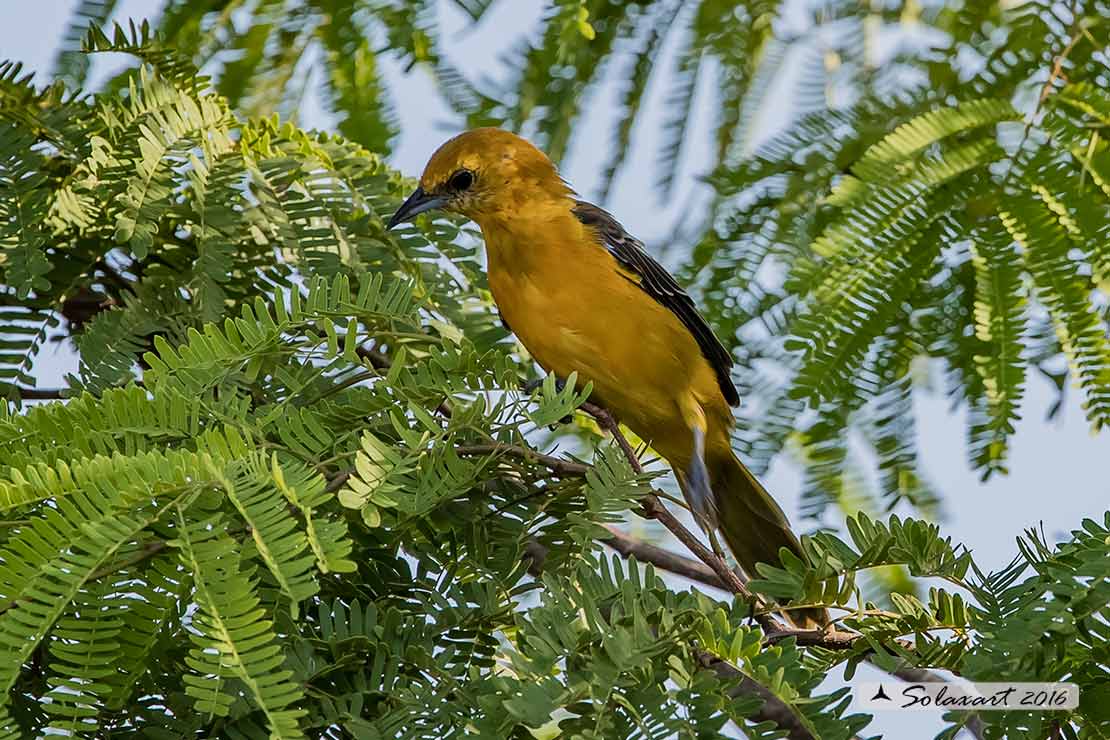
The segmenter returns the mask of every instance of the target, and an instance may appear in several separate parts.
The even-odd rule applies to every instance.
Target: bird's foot
[[[542,378],[538,378],[522,383],[520,387],[523,392],[530,394],[540,389],[544,384],[546,377]],[[560,378],[555,378],[555,384],[556,390],[561,392],[565,389],[566,381]]]

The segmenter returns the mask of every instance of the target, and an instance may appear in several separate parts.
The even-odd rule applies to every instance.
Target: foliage
[[[319,91],[319,101],[332,116],[336,127],[347,139],[386,155],[398,133],[398,124],[384,78],[385,66],[426,64],[439,79],[450,80],[457,88],[463,80],[441,54],[434,1],[399,2],[394,0],[260,0],[251,3],[240,0],[166,0],[151,6],[159,13],[152,23],[163,47],[173,49],[199,67],[213,70],[213,86],[232,108],[249,117],[264,117],[278,111],[285,119],[296,122],[300,108],[310,100],[309,91]],[[76,8],[56,65],[56,72],[71,86],[85,86],[89,81],[90,67],[80,49],[88,27],[103,28],[115,9],[115,0],[83,0]],[[475,0],[461,4],[474,20],[480,19],[489,3]],[[125,84],[127,72],[106,83],[109,90]]]
[[[731,645],[744,616],[694,592],[675,592],[649,570],[599,558],[595,538],[648,488],[621,455],[602,454],[587,476],[557,477],[541,464],[503,456],[501,449],[524,449],[529,428],[556,422],[581,403],[585,394],[547,382],[537,395],[516,390],[524,380],[481,286],[473,241],[448,221],[387,235],[382,220],[407,185],[361,145],[266,119],[242,120],[143,27],[89,35],[89,48],[137,52],[146,62],[121,94],[78,99],[57,88],[37,90],[13,67],[4,68],[5,181],[19,190],[11,250],[39,249],[45,268],[34,276],[7,270],[12,300],[69,317],[71,296],[87,297],[83,322],[70,321],[83,359],[67,402],[9,410],[0,421],[0,506],[5,511],[0,548],[0,635],[4,636],[5,732],[27,734],[217,736],[452,736],[476,727],[494,737],[557,721],[600,735],[710,732],[755,714],[760,702],[726,698],[740,675],[721,677],[698,661],[700,640]],[[783,651],[758,651],[758,634],[745,627],[745,664],[812,724],[845,734],[862,723],[816,693],[820,676],[799,666],[786,678],[773,669]],[[545,548],[544,580],[528,576],[526,547]],[[586,622],[567,617],[589,608]],[[10,251],[5,265],[25,264]]]
[[[1027,376],[1033,368],[1055,379],[1061,391],[1071,382],[1079,388],[1093,429],[1105,424],[1109,385],[1102,263],[1109,203],[1090,167],[1104,147],[1094,109],[1069,103],[1107,77],[1104,2],[1030,3],[868,9],[867,4],[826,3],[805,34],[820,34],[827,64],[802,68],[799,91],[822,91],[800,97],[794,119],[762,142],[747,128],[719,131],[719,138],[748,136],[745,145],[722,151],[710,177],[715,199],[685,273],[741,356],[743,377],[755,395],[741,440],[751,458],[762,463],[789,445],[815,480],[814,513],[852,486],[853,466],[843,446],[843,427],[859,430],[880,470],[879,506],[931,506],[936,496],[917,467],[911,401],[915,388],[932,386],[939,372],[946,395],[967,410],[970,463],[985,475],[1006,470],[1010,436],[1020,417]],[[751,119],[774,74],[761,65],[749,78],[739,118]],[[775,31],[762,65],[780,63],[769,51],[782,42],[808,49],[802,35],[788,40]],[[881,59],[874,49],[885,39],[894,49]],[[882,474],[894,466],[902,475]]]
[[[553,3],[542,41],[526,46],[501,89],[487,94],[476,109],[461,108],[470,123],[494,122],[524,130],[560,158],[586,112],[589,91],[614,78],[623,90],[602,196],[636,144],[631,137],[651,85],[671,85],[659,170],[664,198],[673,185],[699,80],[710,76],[718,101],[710,212],[677,232],[702,234],[683,266],[683,275],[740,361],[737,377],[749,392],[738,441],[757,469],[788,448],[807,471],[812,512],[817,516],[860,478],[842,440],[844,424],[858,433],[880,474],[875,506],[890,509],[904,502],[930,513],[938,499],[916,462],[912,402],[914,391],[937,385],[967,412],[969,462],[985,476],[1006,470],[1010,436],[1021,415],[1027,378],[1034,369],[1054,380],[1062,395],[1069,384],[1078,387],[1092,429],[1106,424],[1110,377],[1105,308],[1107,196],[1104,166],[1105,84],[1110,75],[1105,33],[1110,7],[1102,0],[1006,3],[703,2],[657,2],[588,4],[597,38],[555,36],[563,3]],[[760,124],[772,88],[776,102],[789,98],[788,119],[777,131]]]
[[[892,448],[906,452],[898,464],[909,476],[883,483],[879,492],[885,504],[929,502],[933,495],[916,467],[912,423],[900,429],[883,412],[895,403],[910,418],[912,390],[940,374],[946,395],[967,409],[969,462],[985,475],[1006,470],[1010,436],[1020,416],[1027,377],[1033,367],[1056,380],[1062,392],[1069,380],[1079,387],[1093,429],[1103,426],[1110,377],[1098,265],[1108,205],[1082,161],[1100,149],[1097,127],[1064,104],[1087,80],[1104,79],[1108,71],[1098,29],[1107,15],[1104,4],[1028,3],[1004,11],[992,3],[967,4],[959,11],[937,6],[912,20],[940,32],[935,53],[913,53],[910,40],[886,63],[870,57],[869,18],[843,17],[834,24],[863,24],[863,35],[846,35],[835,74],[825,84],[856,92],[850,105],[833,95],[745,157],[720,161],[712,177],[718,201],[689,273],[744,344],[754,376],[769,372],[780,379],[774,392],[810,402],[812,423],[792,430],[806,460],[840,436],[840,425],[823,423],[833,413],[860,430],[878,429],[869,441],[882,470]],[[754,278],[753,299],[731,307],[724,298]],[[774,419],[770,428],[779,445],[790,441],[775,433],[785,420]],[[769,272],[786,275],[778,285],[760,277]],[[739,274],[727,268],[737,258],[746,266]],[[797,414],[797,406],[781,405],[772,411]],[[779,448],[764,442],[756,453]]]
[[[168,2],[155,26],[103,27],[115,4],[84,1],[78,11],[88,52],[127,52],[138,62],[91,97],[74,92],[90,69],[69,31],[54,85],[39,87],[12,62],[0,66],[0,251],[4,322],[0,377],[9,400],[0,416],[0,628],[3,736],[304,737],[705,737],[737,724],[748,737],[857,738],[868,723],[825,678],[867,660],[888,671],[925,667],[971,677],[1077,681],[1085,701],[1074,713],[949,715],[947,737],[974,720],[986,738],[1100,737],[1107,725],[1110,519],[1088,521],[1057,546],[1029,531],[1012,566],[988,574],[927,520],[856,514],[842,537],[823,532],[805,540],[811,560],[763,570],[751,588],[797,607],[825,604],[850,640],[837,645],[752,624],[765,608],[691,588],[645,564],[606,555],[600,544],[656,484],[586,425],[563,425],[587,394],[549,382],[526,393],[527,367],[491,307],[473,234],[446,218],[386,233],[383,222],[411,185],[383,163],[396,129],[380,71],[387,55],[431,68],[446,97],[468,120],[520,127],[560,157],[611,59],[630,51],[605,188],[622,169],[664,46],[675,43],[674,110],[659,178],[671,188],[698,80],[712,75],[724,100],[716,123],[712,206],[683,274],[736,354],[751,402],[737,439],[746,458],[762,465],[787,446],[805,463],[809,511],[860,499],[846,429],[858,430],[877,462],[884,506],[906,501],[928,512],[936,498],[916,464],[912,402],[921,357],[942,365],[949,393],[968,407],[970,453],[983,471],[1002,470],[1030,370],[1057,374],[1064,358],[1096,426],[1110,410],[1105,308],[1107,161],[1105,2],[937,5],[826,2],[798,32],[778,2],[553,2],[503,88],[475,89],[443,56],[431,2],[254,2]],[[785,59],[801,53],[797,117],[772,141],[758,142],[753,123]],[[35,356],[54,338],[74,341],[81,361],[60,402],[32,406]],[[304,130],[288,122],[308,79],[323,80],[342,137]],[[939,32],[941,54],[918,53],[908,43],[880,65],[874,36],[912,22]],[[856,583],[890,567],[944,587],[871,599]],[[536,441],[555,438],[582,458],[540,454]],[[477,22],[493,3],[470,0],[456,4]]]
[[[912,398],[939,388],[966,416],[969,463],[985,477],[1007,471],[1011,435],[1021,417],[1028,378],[1047,376],[1060,391],[1077,387],[1093,430],[1110,417],[1110,363],[1104,295],[1108,271],[1106,142],[1107,96],[1106,0],[945,3],[780,2],[551,0],[542,4],[541,24],[512,47],[502,79],[474,80],[452,64],[441,38],[447,12],[480,22],[502,4],[492,2],[400,3],[384,0],[206,3],[168,2],[156,24],[168,45],[211,71],[232,109],[247,115],[295,112],[313,78],[326,83],[321,99],[347,138],[385,153],[396,129],[381,71],[386,58],[430,71],[446,101],[470,125],[500,125],[522,131],[557,159],[564,159],[599,87],[612,83],[619,89],[612,145],[598,157],[603,199],[629,160],[650,93],[663,85],[667,108],[657,166],[661,197],[670,197],[691,129],[696,92],[708,84],[721,102],[709,133],[715,142],[708,212],[675,228],[696,244],[681,266],[683,278],[739,360],[737,376],[747,393],[736,443],[758,471],[785,449],[806,469],[808,512],[819,517],[830,502],[850,511],[845,490],[870,498],[877,510],[906,505],[932,516],[940,499],[916,460]],[[82,81],[87,70],[70,31],[58,70],[68,79]],[[103,23],[113,4],[82,4],[73,23]],[[768,107],[789,98],[787,119],[773,129],[766,124]],[[839,432],[846,423],[863,446],[849,455]],[[860,475],[860,461],[874,461],[878,476]],[[31,250],[24,283],[37,279]],[[875,476],[877,490],[860,486]]]
[[[892,672],[902,664],[927,664],[952,671],[971,681],[992,681],[1004,675],[1008,681],[1075,681],[1080,687],[1084,732],[1095,738],[1110,722],[1103,698],[1110,680],[1104,661],[1110,636],[1106,621],[1110,613],[1110,516],[1108,512],[1101,522],[1086,519],[1067,542],[1053,548],[1033,529],[1017,540],[1021,555],[999,573],[983,574],[975,565],[969,551],[942,537],[936,525],[893,517],[885,524],[861,515],[847,520],[850,543],[825,532],[806,542],[816,569],[796,560],[782,569],[766,568],[754,586],[757,590],[776,597],[824,603],[843,609],[843,624],[867,636],[848,650],[815,649],[810,659],[824,671],[845,663],[848,676],[864,658]],[[886,565],[904,565],[913,576],[948,581],[949,588],[930,587],[927,599],[894,592],[889,609],[859,599],[854,580],[861,571]],[[1050,713],[981,712],[983,738],[1038,738],[1074,735],[1076,728]],[[945,733],[946,737],[967,718],[948,717],[958,723]],[[899,636],[913,634],[913,642],[899,641]]]

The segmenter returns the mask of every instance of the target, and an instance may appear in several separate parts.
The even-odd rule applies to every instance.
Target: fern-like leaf
[[[1025,382],[1024,335],[1026,331],[1025,297],[1019,269],[1019,257],[1013,248],[1009,234],[996,219],[977,231],[972,245],[976,282],[975,328],[977,337],[983,344],[982,353],[975,356],[975,366],[981,377],[987,394],[987,414],[985,419],[973,422],[971,437],[972,452],[976,465],[988,474],[992,471],[1004,472],[1009,437],[1014,433],[1014,423],[1018,420]]]
[[[224,524],[218,517],[191,523],[177,511],[178,533],[172,545],[178,549],[182,563],[192,574],[199,611],[193,621],[197,633],[189,634],[195,646],[186,661],[193,672],[185,676],[186,692],[195,699],[197,712],[227,717],[238,690],[234,681],[240,682],[250,700],[265,716],[271,738],[300,738],[304,736],[298,721],[306,712],[296,706],[304,697],[302,689],[290,680],[293,671],[281,668],[284,656],[258,596],[252,569],[242,565],[238,544],[225,533]]]
[[[0,666],[0,686],[6,695],[17,679],[25,661],[64,611],[107,560],[165,514],[170,507],[193,495],[191,486],[154,505],[139,505],[146,491],[142,488],[104,493],[75,494],[58,500],[56,509],[47,509],[9,541],[3,552],[3,572],[0,576],[5,604],[0,619],[0,633],[3,637],[3,662]]]
[[[63,78],[68,86],[75,88],[82,87],[86,81],[90,65],[89,57],[83,51],[83,43],[86,38],[89,27],[102,28],[111,17],[117,4],[117,0],[81,0],[72,12],[69,25],[63,35],[60,48],[54,62],[53,73],[56,77]]]
[[[242,465],[228,477],[217,471],[213,472],[234,507],[242,518],[250,533],[253,545],[283,595],[289,599],[291,614],[295,620],[299,613],[298,604],[316,593],[319,587],[313,577],[312,568],[316,560],[308,549],[306,539],[296,520],[288,515],[285,498],[278,494],[268,470],[257,460]]]
[[[1044,198],[1032,191],[1016,192],[1008,198],[1000,215],[1008,231],[1021,248],[1039,296],[1050,312],[1062,347],[1072,367],[1076,381],[1085,394],[1085,408],[1089,419],[1096,429],[1110,422],[1110,344],[1105,323],[1093,309],[1089,300],[1089,289],[1078,275],[1069,254],[1071,243],[1067,232]]]

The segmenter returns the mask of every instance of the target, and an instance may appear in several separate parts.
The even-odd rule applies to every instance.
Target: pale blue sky
[[[945,498],[945,532],[973,549],[979,564],[992,569],[1005,565],[1015,554],[1014,539],[1025,528],[1043,525],[1051,540],[1061,538],[1086,516],[1101,517],[1109,502],[1110,478],[1098,461],[1108,450],[1106,435],[1092,436],[1073,390],[1057,422],[1045,423],[1043,414],[1054,399],[1051,387],[1034,373],[1026,397],[1025,416],[1013,441],[1011,474],[982,484],[967,466],[963,412],[951,413],[943,397],[918,400],[919,441],[924,467]],[[694,177],[709,161],[710,146],[707,125],[711,115],[711,90],[703,84],[676,196],[661,205],[653,189],[659,126],[645,125],[634,131],[633,150],[652,154],[632,159],[618,181],[608,208],[631,230],[650,243],[665,236],[696,188]],[[477,29],[471,29],[451,3],[442,2],[447,50],[456,64],[473,76],[500,76],[498,55],[538,18],[536,0],[501,1]],[[404,84],[393,84],[403,132],[391,162],[408,175],[417,175],[429,153],[447,136],[458,131],[460,123],[436,95],[429,77],[419,69],[405,76]],[[4,21],[0,26],[0,57],[23,61],[28,68],[47,75],[63,27],[74,4],[73,0],[0,0]],[[617,88],[610,84],[596,92],[580,138],[574,143],[564,174],[581,193],[591,195],[599,180],[599,157],[611,135]],[[776,464],[765,482],[796,520],[800,477],[791,464]],[[54,349],[35,366],[40,386],[55,386],[75,367],[71,352]],[[930,737],[940,724],[920,721],[929,715],[916,715],[914,726],[878,719],[869,730],[886,728],[895,737]],[[122,0],[117,19],[154,14],[161,3],[154,0]],[[644,119],[658,123],[663,113],[665,87],[656,83],[649,92]],[[302,112],[303,124],[327,126],[327,117],[317,106],[308,105]],[[789,102],[790,70],[778,84],[785,107]],[[762,124],[773,128],[776,114],[772,112]],[[396,82],[401,71],[391,67],[389,74]],[[860,680],[875,680],[861,673]]]

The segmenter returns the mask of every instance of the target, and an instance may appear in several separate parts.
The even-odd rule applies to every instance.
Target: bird
[[[732,450],[730,433],[740,398],[731,377],[733,359],[681,286],[608,211],[578,198],[547,155],[519,135],[496,127],[470,129],[446,141],[431,155],[416,188],[387,222],[387,230],[434,209],[461,215],[479,225],[486,247],[488,284],[503,322],[543,370],[565,381],[574,373],[580,383],[592,383],[592,398],[667,461],[698,524],[710,534],[719,531],[740,567],[754,577],[757,563],[781,565],[780,549],[806,558],[782,508]],[[793,623],[817,627],[826,620],[821,609],[787,613]]]

